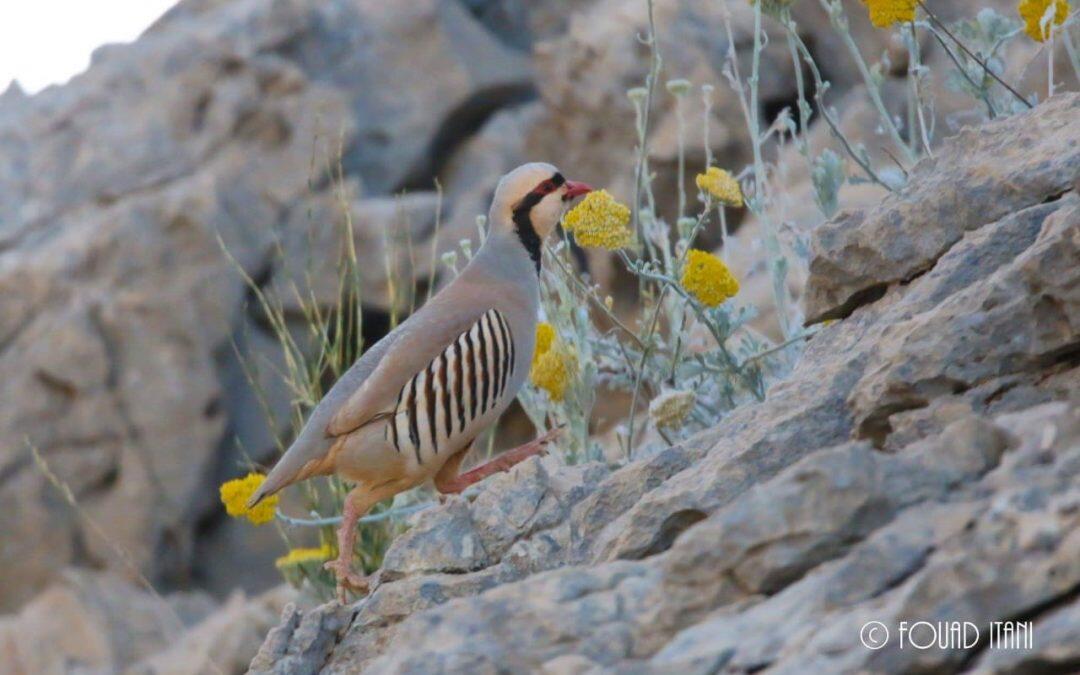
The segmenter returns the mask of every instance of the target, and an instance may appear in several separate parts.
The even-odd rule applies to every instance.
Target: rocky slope
[[[1080,668],[1080,440],[1080,129],[1080,96],[1064,94],[1027,113],[962,131],[912,170],[908,187],[871,208],[841,214],[816,233],[807,295],[812,316],[838,318],[814,337],[792,377],[772,389],[765,402],[739,409],[705,434],[613,471],[599,465],[564,467],[554,458],[536,459],[485,482],[473,501],[458,499],[424,514],[392,546],[371,596],[345,608],[332,603],[305,613],[290,607],[251,665],[252,672],[299,673],[656,672],[1065,672]],[[1033,621],[1034,650],[987,650],[986,640],[967,650],[866,649],[859,640],[861,626],[874,619],[895,630],[901,621],[973,621],[986,630],[991,620]]]

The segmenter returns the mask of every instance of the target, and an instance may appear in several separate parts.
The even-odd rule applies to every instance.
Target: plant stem
[[[807,331],[762,351],[747,358],[739,366],[745,366],[772,354],[782,350],[791,345],[814,336],[819,331]]]
[[[567,268],[565,264],[556,253],[549,248],[550,257],[556,264],[565,278],[571,280],[586,297],[590,298],[612,323],[635,341],[640,349],[644,349],[645,345],[638,336],[617,317],[596,294],[594,290],[586,286],[571,269]]]
[[[912,84],[914,99],[914,107],[916,111],[919,125],[920,134],[923,150],[928,156],[932,157],[933,153],[931,149],[927,124],[923,108],[920,81],[921,75],[920,52],[915,22],[911,21],[907,24],[910,31],[909,52],[909,65],[908,74]]]
[[[837,0],[819,0],[820,4],[830,17],[830,21],[840,35],[859,71],[866,86],[868,95],[878,112],[883,125],[891,137],[895,145],[905,153],[906,159],[910,162],[914,162],[916,158],[909,147],[904,142],[891,116],[888,112],[880,95],[880,90],[878,85],[874,80],[858,47],[850,33],[849,27],[841,5]]]
[[[981,59],[977,56],[946,27],[929,9],[922,0],[916,0],[916,3],[922,8],[933,23],[941,30],[970,58],[980,65],[984,71],[1010,92],[1029,109],[1034,107],[1028,100],[989,68],[986,62]]]
[[[638,127],[639,144],[638,149],[638,156],[635,169],[635,179],[634,198],[632,208],[632,222],[633,228],[641,241],[645,242],[647,249],[651,248],[651,242],[644,235],[640,217],[640,210],[642,193],[647,176],[647,160],[651,105],[655,87],[655,83],[660,71],[661,57],[655,31],[653,0],[647,0],[648,21],[649,31],[647,39],[647,43],[650,49],[651,60],[650,71],[646,78],[646,97],[642,103],[641,118]]]
[[[979,92],[979,97],[987,107],[989,119],[996,119],[997,113],[986,90],[972,79],[965,66],[961,64],[960,60],[943,38],[937,31],[935,27],[931,24],[929,27],[930,32],[942,48],[953,63],[956,68],[975,91]]]
[[[677,143],[678,183],[678,218],[682,218],[684,214],[686,205],[685,170],[685,125],[683,103],[684,94],[676,94],[676,112],[678,139]]]
[[[651,341],[656,330],[666,294],[670,287],[670,283],[665,283],[660,290],[653,313],[644,341],[645,345],[635,372],[635,377],[631,403],[629,413],[626,454],[627,461],[632,458],[636,411],[638,398],[647,360],[649,356]]]
[[[428,279],[428,285],[425,303],[430,300],[434,288],[437,269],[438,251],[438,242],[441,226],[441,221],[443,198],[443,191],[441,183],[436,176],[434,180],[436,191],[437,200],[436,205],[436,216],[432,238],[432,242],[430,254],[430,265]]]
[[[416,513],[433,506],[435,502],[424,502],[396,508],[394,508],[379,513],[363,516],[357,520],[357,524],[373,523],[396,517],[402,517]],[[304,527],[317,527],[332,526],[340,524],[342,520],[342,516],[323,517],[313,512],[313,518],[304,519],[288,516],[276,508],[275,517],[288,525]]]
[[[892,187],[879,177],[869,164],[868,160],[862,156],[855,150],[839,128],[839,124],[824,102],[823,96],[829,85],[822,77],[817,65],[804,42],[795,30],[794,24],[783,24],[794,41],[800,53],[810,69],[815,83],[814,101],[833,134],[843,147],[845,152],[859,165],[870,180],[878,184],[890,192],[895,191]]]
[[[772,217],[767,212],[767,176],[761,150],[759,96],[760,70],[761,53],[764,47],[762,40],[764,33],[762,26],[762,2],[754,2],[754,36],[750,78],[748,82],[750,93],[750,101],[748,106],[743,106],[750,131],[753,155],[755,213],[763,225],[765,247],[769,257],[768,264],[773,283],[775,308],[781,333],[787,337],[790,332],[790,322],[788,314],[786,285],[783,280],[780,259],[783,255]]]
[[[1050,36],[1048,40],[1048,49],[1047,47],[1048,57],[1047,61],[1048,63],[1048,98],[1051,98],[1054,94],[1054,35],[1055,31],[1051,27],[1050,31]]]
[[[742,379],[745,386],[752,391],[760,401],[763,397],[748,379],[726,346],[724,337],[704,311],[701,305],[670,277],[646,270],[642,266],[631,261],[623,250],[619,254],[627,268],[637,275],[645,279],[659,283],[665,284],[679,295],[693,311],[698,319],[708,330],[717,343],[720,356],[726,366],[733,372]]]

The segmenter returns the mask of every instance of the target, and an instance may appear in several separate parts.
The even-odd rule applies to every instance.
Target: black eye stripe
[[[565,178],[557,171],[551,178],[540,183],[519,201],[512,205],[512,219],[515,225],[515,231],[531,257],[539,275],[541,262],[541,241],[532,224],[530,217],[530,212],[544,197],[553,192],[566,182]]]
[[[560,173],[556,173],[552,178],[544,181],[539,184],[530,192],[528,196],[534,196],[543,197],[555,191],[566,182],[564,177]]]

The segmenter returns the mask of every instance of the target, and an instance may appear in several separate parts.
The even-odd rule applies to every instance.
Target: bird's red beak
[[[594,190],[594,188],[583,182],[567,180],[564,185],[566,189],[563,198],[564,202],[574,198],[588,193]]]

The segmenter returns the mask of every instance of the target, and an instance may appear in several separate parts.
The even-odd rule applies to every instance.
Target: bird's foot
[[[347,593],[351,592],[357,595],[364,595],[369,591],[370,581],[366,576],[357,573],[352,569],[349,561],[340,558],[324,563],[324,568],[334,573],[336,580],[336,593],[338,601],[342,604],[347,603]]]
[[[549,444],[555,440],[562,432],[562,427],[555,427],[536,439],[508,451],[489,462],[495,471],[506,471],[527,458],[538,455],[542,456],[547,454]]]

